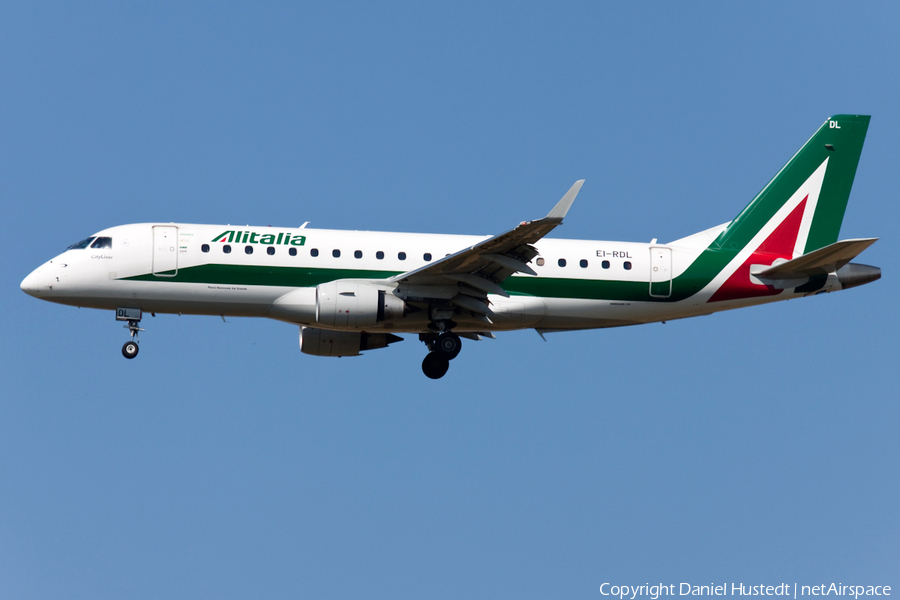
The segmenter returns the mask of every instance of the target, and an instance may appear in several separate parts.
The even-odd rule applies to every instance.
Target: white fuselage
[[[61,304],[112,310],[122,307],[141,308],[144,312],[234,316],[267,317],[303,325],[316,325],[316,284],[337,279],[382,279],[413,270],[491,237],[476,236],[182,224],[135,224],[112,227],[94,235],[111,239],[111,247],[70,249],[39,267],[22,282],[22,288],[31,295]],[[516,274],[503,285],[514,292],[509,298],[490,294],[491,320],[460,321],[457,331],[490,331],[529,328],[556,330],[608,327],[680,318],[784,299],[793,295],[790,289],[773,296],[708,303],[711,292],[702,291],[679,301],[666,301],[667,282],[682,273],[696,259],[720,228],[715,228],[669,245],[542,238],[535,246],[540,254],[531,264],[538,275]],[[566,292],[569,288],[607,283],[648,290],[654,276],[656,302],[619,297],[594,297]],[[427,332],[428,314],[412,314],[402,319],[381,324],[376,328],[399,332]],[[562,292],[545,294],[515,293],[516,287],[531,284],[534,279]]]

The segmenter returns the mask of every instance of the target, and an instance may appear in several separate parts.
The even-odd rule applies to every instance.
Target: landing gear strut
[[[116,320],[123,321],[127,321],[127,325],[123,326],[130,331],[131,339],[123,345],[122,350],[123,356],[128,359],[132,359],[136,357],[139,351],[139,345],[138,332],[145,331],[139,325],[142,315],[141,309],[119,308],[116,313]]]
[[[461,349],[461,341],[458,335],[448,329],[438,333],[420,334],[420,338],[426,345],[430,351],[423,361],[422,368],[425,375],[432,379],[438,379],[444,376],[449,368],[449,361],[457,357]]]

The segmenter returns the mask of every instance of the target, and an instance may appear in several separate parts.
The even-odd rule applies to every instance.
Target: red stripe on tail
[[[792,259],[795,246],[808,196],[799,204],[713,295],[708,302],[712,302],[775,295],[782,291],[768,285],[753,283],[750,278],[750,265],[771,265],[777,258]]]

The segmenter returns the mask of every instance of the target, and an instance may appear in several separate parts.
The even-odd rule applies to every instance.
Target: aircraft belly
[[[496,330],[504,330],[528,328],[535,326],[547,314],[547,307],[543,298],[534,296],[513,296],[509,298],[493,295],[489,295],[492,313],[491,318],[493,324],[489,329]]]
[[[139,300],[143,306],[155,307],[157,312],[176,312],[197,314],[244,316],[266,316],[273,302],[292,290],[284,287],[222,284],[133,282],[133,297]],[[186,306],[186,310],[179,310],[179,306]],[[144,288],[141,283],[149,284]],[[152,308],[143,308],[146,312]]]
[[[284,287],[151,281],[108,280],[89,286],[68,286],[48,295],[47,300],[69,305],[101,309],[115,309],[121,307],[141,308],[145,312],[173,313],[207,315],[266,316],[273,302],[293,289]]]
[[[669,303],[557,298],[544,298],[548,308],[547,315],[539,322],[538,327],[544,329],[596,328],[638,324],[677,318],[684,316],[690,309],[682,303]]]

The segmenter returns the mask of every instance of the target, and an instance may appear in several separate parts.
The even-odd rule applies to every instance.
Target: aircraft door
[[[177,273],[177,262],[178,228],[174,226],[153,226],[153,242],[152,271],[153,275],[160,277],[174,277]]]
[[[672,252],[671,248],[658,246],[654,246],[650,248],[651,255],[650,286],[649,292],[651,297],[665,298],[671,296],[672,286]]]

